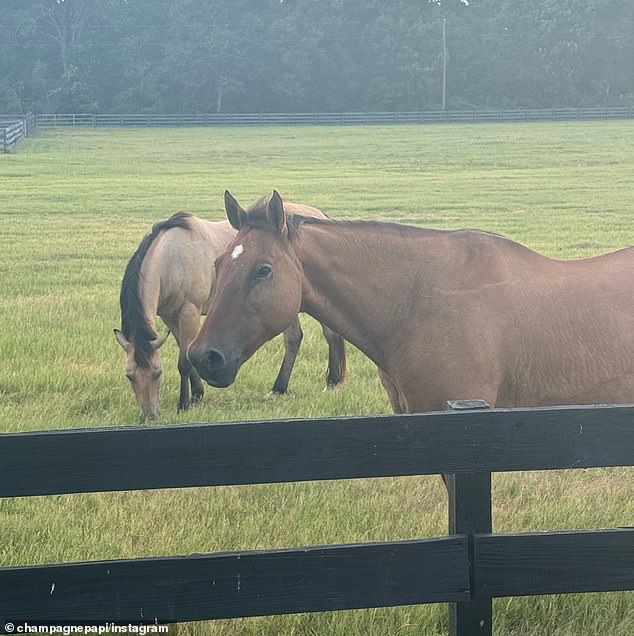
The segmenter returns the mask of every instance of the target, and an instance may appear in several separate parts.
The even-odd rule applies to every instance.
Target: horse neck
[[[395,347],[402,346],[402,332],[419,309],[412,301],[412,292],[419,298],[433,282],[433,258],[425,249],[426,242],[432,239],[424,230],[400,226],[359,222],[304,225],[297,236],[296,251],[303,269],[302,310],[337,332],[362,351],[380,367],[386,369]],[[420,276],[421,267],[415,264],[425,261],[425,277]]]

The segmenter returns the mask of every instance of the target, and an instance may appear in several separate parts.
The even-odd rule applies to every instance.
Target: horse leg
[[[178,367],[180,378],[180,383],[179,400],[177,406],[177,412],[183,411],[188,409],[190,405],[189,383],[189,379],[191,371],[191,365],[185,357],[184,359],[179,349]]]
[[[187,410],[189,406],[202,400],[204,393],[204,389],[199,375],[187,357],[187,346],[179,348],[179,356],[178,367],[181,380],[180,385],[179,403],[177,409],[179,411]],[[191,401],[190,398],[190,384],[191,386]]]
[[[298,317],[292,325],[283,332],[285,351],[284,357],[277,377],[272,388],[271,395],[279,395],[287,393],[290,376],[303,338],[303,334]]]
[[[181,322],[180,317],[174,319],[163,316],[163,320],[174,335],[179,348],[178,368],[180,379],[179,401],[177,407],[178,412],[185,410],[189,407],[189,379],[191,371],[191,365],[186,357],[186,345],[183,347],[184,342],[181,330]]]
[[[192,402],[201,401],[204,390],[200,378],[187,357],[187,348],[198,332],[200,321],[200,312],[196,306],[189,304],[182,308],[177,318],[167,322],[174,334],[179,346],[178,368],[180,376],[180,389],[177,410],[182,412],[190,407],[190,381],[192,389]]]
[[[393,411],[397,414],[407,413],[408,411],[406,404],[401,392],[393,381],[385,373],[382,369],[378,368],[378,372],[379,378],[388,395],[389,400]]]
[[[191,404],[196,403],[202,400],[204,393],[204,389],[200,376],[187,357],[187,351],[189,346],[196,336],[200,328],[201,309],[193,304],[188,304],[181,311],[180,319],[181,337],[181,345],[179,353],[179,371],[182,369],[181,373],[185,380],[182,379],[181,390],[181,397],[188,397],[189,393],[188,380],[191,386]],[[183,405],[179,402],[179,410],[185,410],[190,405],[181,400]]]
[[[328,344],[329,352],[329,358],[327,374],[326,389],[333,389],[344,380],[346,372],[346,364],[345,341],[342,336],[334,332],[323,324],[322,326],[323,334]]]
[[[204,388],[200,377],[196,369],[192,366],[190,375],[191,395],[191,400],[192,404],[199,402],[202,400],[204,393]]]
[[[388,395],[392,408],[395,413],[400,414],[408,412],[405,406],[405,401],[402,396],[401,393],[397,387],[387,375],[379,368],[378,372],[380,380]],[[449,490],[448,479],[448,475],[444,474],[440,474],[441,477],[448,491]]]

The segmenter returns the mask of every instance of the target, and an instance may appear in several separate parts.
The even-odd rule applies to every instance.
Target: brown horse
[[[232,383],[241,364],[269,338],[285,328],[301,309],[343,336],[375,362],[395,412],[417,412],[445,409],[447,400],[480,398],[497,407],[634,402],[634,247],[578,261],[554,261],[502,236],[477,230],[439,231],[392,223],[321,220],[288,216],[277,192],[244,211],[228,192],[225,196],[227,216],[238,233],[227,252],[217,261],[219,296],[189,351],[190,359],[209,383],[222,387]]]
[[[159,349],[172,331],[179,346],[178,368],[181,377],[178,410],[188,409],[190,402],[189,384],[193,403],[203,397],[203,388],[200,378],[187,358],[187,348],[200,328],[200,317],[207,312],[212,301],[215,278],[214,259],[225,250],[237,233],[227,221],[210,222],[186,213],[177,213],[167,220],[154,225],[151,232],[144,238],[127,265],[121,287],[120,300],[122,320],[121,330],[115,329],[115,337],[126,353],[126,374],[131,383],[140,408],[141,420],[159,417],[159,393],[162,371]],[[303,335],[297,316],[284,327],[285,355],[278,375],[273,386],[272,394],[285,394]],[[329,346],[329,362],[327,386],[332,387],[342,381],[345,374],[345,352],[343,339],[324,326],[324,334]],[[322,213],[314,208],[290,203],[289,210],[314,217],[323,217]],[[156,329],[156,315],[161,317],[170,331],[159,336]]]

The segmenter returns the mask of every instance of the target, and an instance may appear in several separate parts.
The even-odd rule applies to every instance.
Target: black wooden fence
[[[415,415],[47,431],[0,435],[0,497],[10,497],[105,491],[268,483],[450,473],[450,536],[429,539],[361,544],[0,568],[0,630],[7,624],[165,623],[234,617],[444,602],[452,603],[451,633],[462,636],[492,633],[491,601],[492,597],[634,589],[634,528],[587,531],[493,534],[491,529],[490,472],[634,465],[634,405],[475,411],[467,402],[467,410]]]
[[[329,125],[382,125],[445,122],[492,122],[612,119],[634,119],[634,106],[586,108],[520,109],[513,110],[461,111],[372,112],[308,113],[239,113],[175,114],[93,114],[89,113],[61,114],[38,114],[38,125],[45,127],[119,127],[144,126],[157,127],[192,126]]]
[[[37,121],[35,115],[29,115],[25,116],[0,116],[0,146],[5,154],[12,149],[22,140],[31,134],[37,125]]]

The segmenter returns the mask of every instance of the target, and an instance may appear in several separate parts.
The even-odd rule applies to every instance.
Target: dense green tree
[[[272,0],[0,0],[0,112],[230,112],[406,110],[437,109],[442,106],[443,66],[446,62],[446,108],[544,107],[629,104],[634,103],[634,2],[630,0],[543,0],[534,3],[505,0]]]

